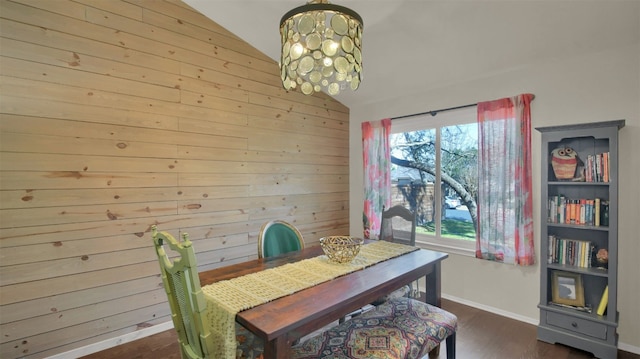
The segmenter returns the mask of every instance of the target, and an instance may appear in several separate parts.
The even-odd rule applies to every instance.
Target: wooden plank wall
[[[287,93],[280,87],[278,64],[178,0],[0,0],[0,85],[0,187],[0,358],[41,358],[119,336],[170,320],[149,231],[152,223],[176,235],[185,230],[193,240],[201,271],[256,257],[257,232],[264,221],[279,218],[297,224],[310,246],[324,235],[348,233],[348,108],[327,96]]]

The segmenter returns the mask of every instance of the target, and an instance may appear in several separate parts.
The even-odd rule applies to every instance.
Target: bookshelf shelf
[[[568,228],[580,230],[598,231],[602,231],[606,232],[610,230],[608,226],[598,226],[569,224],[551,223],[547,223],[547,227]]]
[[[608,277],[608,269],[594,268],[595,267],[588,268],[584,268],[576,266],[563,264],[548,264],[547,267],[549,269],[562,271],[579,273],[586,274],[594,276]]]
[[[558,181],[549,181],[546,185],[553,186],[606,186],[604,187],[609,186],[609,182],[580,182]]]
[[[541,209],[540,290],[538,339],[550,343],[560,343],[593,353],[597,358],[617,358],[617,328],[618,324],[617,297],[618,229],[617,222],[618,190],[618,134],[625,120],[536,128],[542,133]],[[561,274],[579,279],[575,284],[560,284],[556,279]],[[595,258],[608,254],[607,269],[596,264]],[[604,315],[597,315],[597,309],[603,297],[608,299]],[[553,302],[554,297],[563,302],[581,302],[583,297],[585,302],[573,307]],[[560,289],[565,293],[566,297],[558,297]],[[603,294],[608,290],[608,297]]]

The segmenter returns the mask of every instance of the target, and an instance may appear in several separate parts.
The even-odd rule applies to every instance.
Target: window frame
[[[466,108],[451,110],[434,115],[428,114],[423,114],[400,119],[396,119],[392,121],[390,134],[395,134],[414,131],[435,129],[436,134],[435,154],[436,168],[436,172],[434,188],[435,198],[442,198],[441,173],[441,131],[443,127],[468,124],[473,123],[477,123],[477,106],[471,106]],[[436,229],[436,235],[432,235],[416,233],[416,245],[423,248],[457,254],[466,256],[475,257],[476,242],[472,241],[443,237],[440,235],[441,229],[441,219],[442,206],[435,206]],[[460,121],[460,118],[469,118],[469,121]]]

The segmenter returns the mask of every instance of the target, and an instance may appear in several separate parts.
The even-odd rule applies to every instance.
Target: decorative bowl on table
[[[320,244],[324,252],[330,260],[339,263],[347,263],[353,260],[359,252],[364,240],[360,238],[355,238],[348,236],[328,236],[326,237],[320,238]]]

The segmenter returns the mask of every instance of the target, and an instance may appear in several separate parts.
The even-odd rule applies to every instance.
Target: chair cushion
[[[422,358],[447,337],[457,331],[457,320],[456,316],[441,309],[416,300],[405,298],[395,298],[379,306],[374,309],[327,330],[321,334],[293,347],[291,358],[299,359],[308,358],[329,358],[336,359],[359,358],[374,358],[378,359],[391,358]]]
[[[236,338],[237,342],[236,359],[264,359],[264,346],[263,341],[241,325],[236,322]]]

